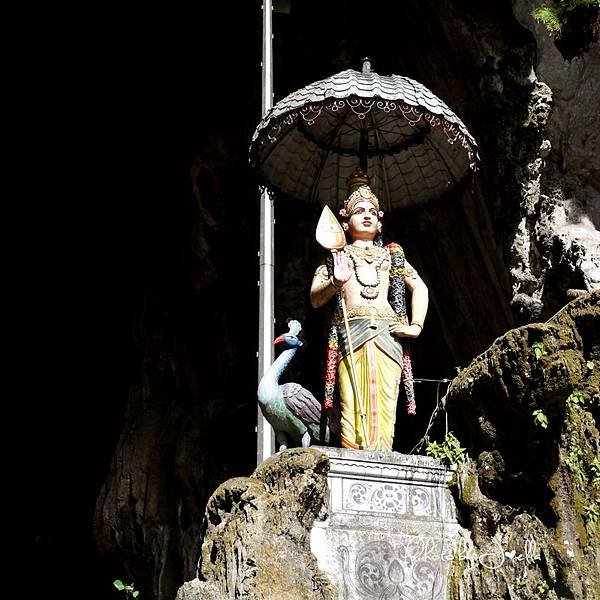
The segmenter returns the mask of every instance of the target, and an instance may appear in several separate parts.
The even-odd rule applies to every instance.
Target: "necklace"
[[[360,294],[363,297],[370,300],[377,298],[379,293],[379,285],[381,280],[380,267],[386,258],[387,254],[385,250],[378,247],[372,246],[361,248],[350,244],[347,248],[351,259],[353,263],[354,272],[357,280],[362,287]],[[365,266],[375,270],[375,282],[371,281],[365,281],[359,273],[360,262],[364,260]]]

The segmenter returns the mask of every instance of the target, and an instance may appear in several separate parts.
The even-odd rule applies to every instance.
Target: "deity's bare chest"
[[[390,263],[389,251],[384,248],[374,246],[365,248],[353,246],[346,246],[346,250],[352,260],[354,273],[356,279],[361,288],[360,292],[361,296],[367,299],[374,299],[378,297],[380,291],[379,287],[383,277],[388,274]]]

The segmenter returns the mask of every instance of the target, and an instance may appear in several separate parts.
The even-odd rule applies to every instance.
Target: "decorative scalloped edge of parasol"
[[[290,94],[276,104],[259,123],[252,138],[251,149],[259,137],[270,137],[265,131],[269,124],[273,127],[276,122],[282,122],[286,117],[295,119],[300,109],[313,104],[313,109],[318,112],[318,106],[323,104],[328,100],[349,100],[353,97],[370,100],[378,98],[399,104],[398,108],[403,104],[413,108],[422,108],[444,120],[450,126],[458,127],[464,141],[468,141],[475,159],[479,160],[476,142],[460,118],[440,99],[423,85],[416,81],[407,77],[398,75],[382,76],[374,72],[364,74],[349,68],[329,78],[312,83],[305,87]],[[471,168],[476,169],[476,165],[473,161]]]

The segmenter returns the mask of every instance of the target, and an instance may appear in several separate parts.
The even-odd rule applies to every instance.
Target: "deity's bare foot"
[[[301,443],[303,448],[306,448],[310,446],[310,435],[308,431],[306,431],[302,437],[302,439]]]

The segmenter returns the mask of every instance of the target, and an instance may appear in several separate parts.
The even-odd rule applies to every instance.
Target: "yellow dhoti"
[[[354,350],[354,357],[360,403],[354,392],[349,353],[345,353],[338,366],[338,388],[341,404],[341,442],[343,447],[374,450],[391,451],[393,440],[396,417],[396,409],[401,375],[402,351],[400,342],[388,332],[388,321],[378,321],[376,330],[369,326],[366,320],[350,321]],[[361,405],[366,415],[367,442],[363,440],[363,430],[360,413]]]

